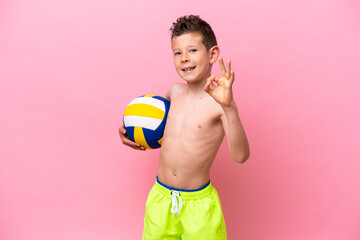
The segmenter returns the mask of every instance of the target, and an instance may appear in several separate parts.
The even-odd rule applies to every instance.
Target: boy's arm
[[[222,58],[219,58],[219,63],[221,71],[221,78],[214,76],[209,77],[205,86],[204,89],[211,96],[220,104],[224,112],[221,117],[225,133],[227,137],[229,147],[232,159],[238,163],[242,163],[246,161],[249,157],[250,153],[248,141],[243,127],[239,117],[237,107],[233,99],[232,90],[232,86],[234,79],[234,72],[231,68],[230,60],[228,60],[226,69],[225,67]],[[217,87],[214,83],[213,82],[217,83]]]
[[[232,159],[239,163],[243,163],[249,158],[250,154],[249,146],[247,138],[243,127],[239,117],[237,107],[234,101],[228,106],[222,106],[224,113],[221,117],[224,129],[226,135]]]
[[[141,150],[145,151],[146,149],[139,144],[135,142],[132,141],[127,137],[125,128],[124,127],[122,123],[121,126],[119,128],[119,135],[123,144],[137,150]]]

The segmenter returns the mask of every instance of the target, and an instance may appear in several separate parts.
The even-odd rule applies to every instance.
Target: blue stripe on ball
[[[159,139],[159,131],[155,131],[148,129],[143,128],[143,132],[147,143],[149,147],[153,149],[161,147],[161,145],[157,142],[161,137]]]
[[[168,100],[160,96],[155,96],[151,97],[162,101],[167,102]]]
[[[135,141],[134,136],[134,127],[126,127],[125,130],[126,128],[126,133],[128,137],[131,141]]]

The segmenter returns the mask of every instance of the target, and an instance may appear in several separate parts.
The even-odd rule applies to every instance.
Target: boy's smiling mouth
[[[189,73],[193,71],[191,70],[193,70],[197,67],[194,66],[192,67],[182,68],[181,70],[185,72],[185,73]]]

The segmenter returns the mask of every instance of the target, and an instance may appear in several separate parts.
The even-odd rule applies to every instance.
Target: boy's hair
[[[202,42],[205,46],[208,51],[211,47],[218,45],[217,44],[217,43],[215,35],[209,24],[205,21],[201,19],[198,15],[188,15],[179,18],[172,24],[174,25],[170,28],[171,34],[171,38],[179,36],[186,33],[196,32],[200,32],[202,35]]]

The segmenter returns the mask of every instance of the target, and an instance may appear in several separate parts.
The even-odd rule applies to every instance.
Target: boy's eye
[[[191,49],[190,52],[196,52],[198,50],[196,49]]]
[[[180,52],[175,52],[174,55],[177,56],[175,55],[180,55]]]

